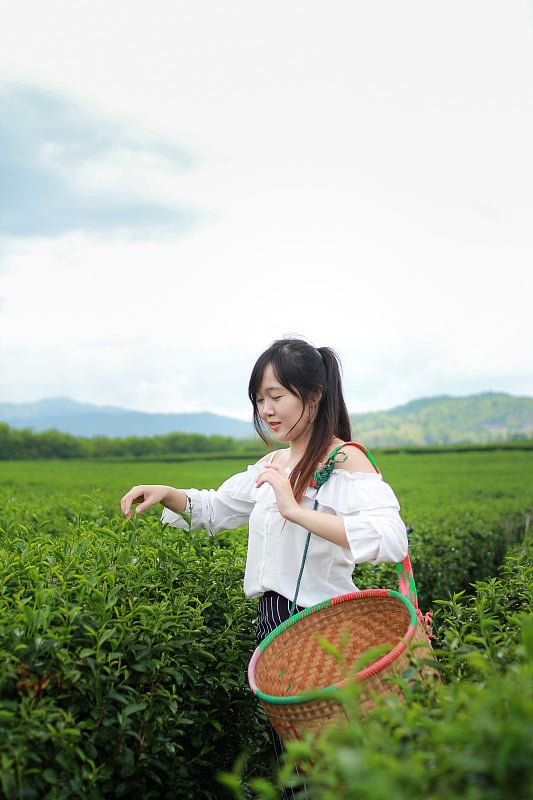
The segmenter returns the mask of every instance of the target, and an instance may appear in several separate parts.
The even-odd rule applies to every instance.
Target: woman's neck
[[[298,464],[305,452],[307,444],[302,446],[292,442],[286,452],[286,466],[292,469]]]

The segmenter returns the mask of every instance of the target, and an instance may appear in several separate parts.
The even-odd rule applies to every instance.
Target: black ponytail
[[[330,347],[322,347],[317,350],[321,354],[326,370],[326,379],[319,409],[319,413],[323,414],[327,421],[327,432],[334,431],[333,435],[345,441],[349,441],[351,437],[351,425],[347,408],[344,400],[340,364],[337,354]]]

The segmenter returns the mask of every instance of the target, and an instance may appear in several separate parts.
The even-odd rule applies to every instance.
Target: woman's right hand
[[[131,505],[138,504],[135,510],[138,515],[150,507],[158,503],[162,503],[172,489],[170,487],[162,485],[139,485],[131,488],[122,498],[120,502],[122,512],[127,518],[132,519]]]

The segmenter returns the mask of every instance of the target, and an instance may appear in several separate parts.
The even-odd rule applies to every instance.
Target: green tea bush
[[[448,601],[437,601],[436,618],[438,625],[438,638],[441,666],[448,680],[461,679],[474,676],[479,672],[483,676],[488,662],[492,670],[505,671],[521,658],[521,625],[516,622],[523,616],[531,613],[533,602],[533,541],[529,538],[511,548],[499,574],[485,581],[476,583],[474,593],[466,596],[462,593],[455,595]]]
[[[215,538],[163,529],[153,515],[133,523],[105,519],[100,504],[85,500],[57,509],[55,517],[36,500],[32,511],[10,502],[0,532],[0,743],[1,786],[5,798],[222,797],[213,773],[230,767],[243,747],[261,748],[254,703],[246,684],[246,665],[254,645],[253,608],[243,600],[242,583],[245,549],[244,532]]]
[[[246,463],[231,460],[144,464],[81,461],[0,462],[0,788],[5,798],[223,798],[234,793],[217,782],[216,773],[229,771],[239,756],[246,767],[230,776],[241,795],[268,797],[277,789],[264,778],[274,774],[264,715],[247,688],[246,667],[254,646],[253,621],[256,605],[245,601],[242,590],[246,540],[245,530],[209,538],[203,531],[192,535],[160,526],[157,511],[126,522],[118,514],[118,499],[129,485],[147,480],[185,486],[215,486]],[[530,730],[527,679],[528,626],[514,618],[529,611],[531,599],[530,552],[516,544],[502,571],[492,579],[510,544],[523,538],[531,505],[532,454],[451,454],[423,456],[391,455],[377,459],[401,500],[403,518],[414,525],[411,552],[422,610],[434,607],[437,652],[445,681],[442,686],[415,684],[402,708],[388,701],[359,732],[355,721],[344,739],[325,741],[316,772],[310,773],[312,797],[400,797],[398,782],[404,772],[413,797],[445,797],[444,773],[456,769],[465,786],[470,786],[467,761],[460,767],[452,763],[454,719],[464,719],[467,707],[478,708],[477,724],[521,692],[525,702],[513,718],[524,741],[516,746],[516,762],[529,756]],[[505,797],[490,770],[498,763],[495,753],[469,750],[457,733],[458,747],[465,747],[473,760],[470,796]],[[359,566],[354,577],[359,586],[396,586],[394,565]],[[493,730],[514,744],[518,734],[510,729],[512,719],[504,714]],[[511,775],[523,786],[518,767]],[[371,783],[384,791],[372,795]],[[472,743],[477,738],[465,721]]]

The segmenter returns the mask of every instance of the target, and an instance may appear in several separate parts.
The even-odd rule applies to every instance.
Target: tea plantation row
[[[4,798],[84,798],[220,798],[234,796],[235,789],[221,787],[218,772],[229,773],[242,752],[248,757],[237,792],[253,795],[252,779],[273,777],[273,765],[265,722],[246,685],[246,666],[254,645],[253,622],[256,605],[243,600],[242,586],[246,541],[245,529],[211,539],[201,532],[190,535],[161,527],[155,513],[127,522],[118,513],[118,498],[131,484],[144,481],[203,486],[215,485],[244,465],[230,461],[187,464],[102,464],[86,462],[7,462],[0,465],[0,779]],[[501,454],[386,455],[379,464],[401,499],[404,519],[414,525],[412,557],[423,609],[436,608],[436,628],[446,680],[443,686],[429,688],[433,702],[414,689],[406,723],[404,710],[384,709],[356,736],[372,743],[372,725],[391,746],[374,762],[358,742],[346,740],[339,750],[348,765],[354,762],[358,784],[384,773],[397,776],[403,747],[410,770],[420,773],[433,745],[423,732],[448,713],[444,693],[457,691],[452,702],[474,704],[478,685],[503,680],[523,689],[522,656],[529,641],[518,642],[519,625],[509,614],[528,609],[531,595],[530,553],[521,556],[520,567],[506,566],[507,576],[520,575],[515,593],[491,581],[475,603],[456,600],[443,607],[436,602],[495,574],[512,544],[523,540],[529,524],[533,467],[530,453]],[[340,786],[352,784],[337,763],[324,767],[331,754],[325,742],[325,761],[316,760],[315,798],[343,797]],[[395,576],[388,566],[375,570],[362,565],[355,574],[359,585],[395,585]],[[498,610],[482,610],[490,594]],[[436,796],[419,787],[410,796]],[[516,736],[527,734],[520,716]],[[267,782],[264,797],[276,790]]]

